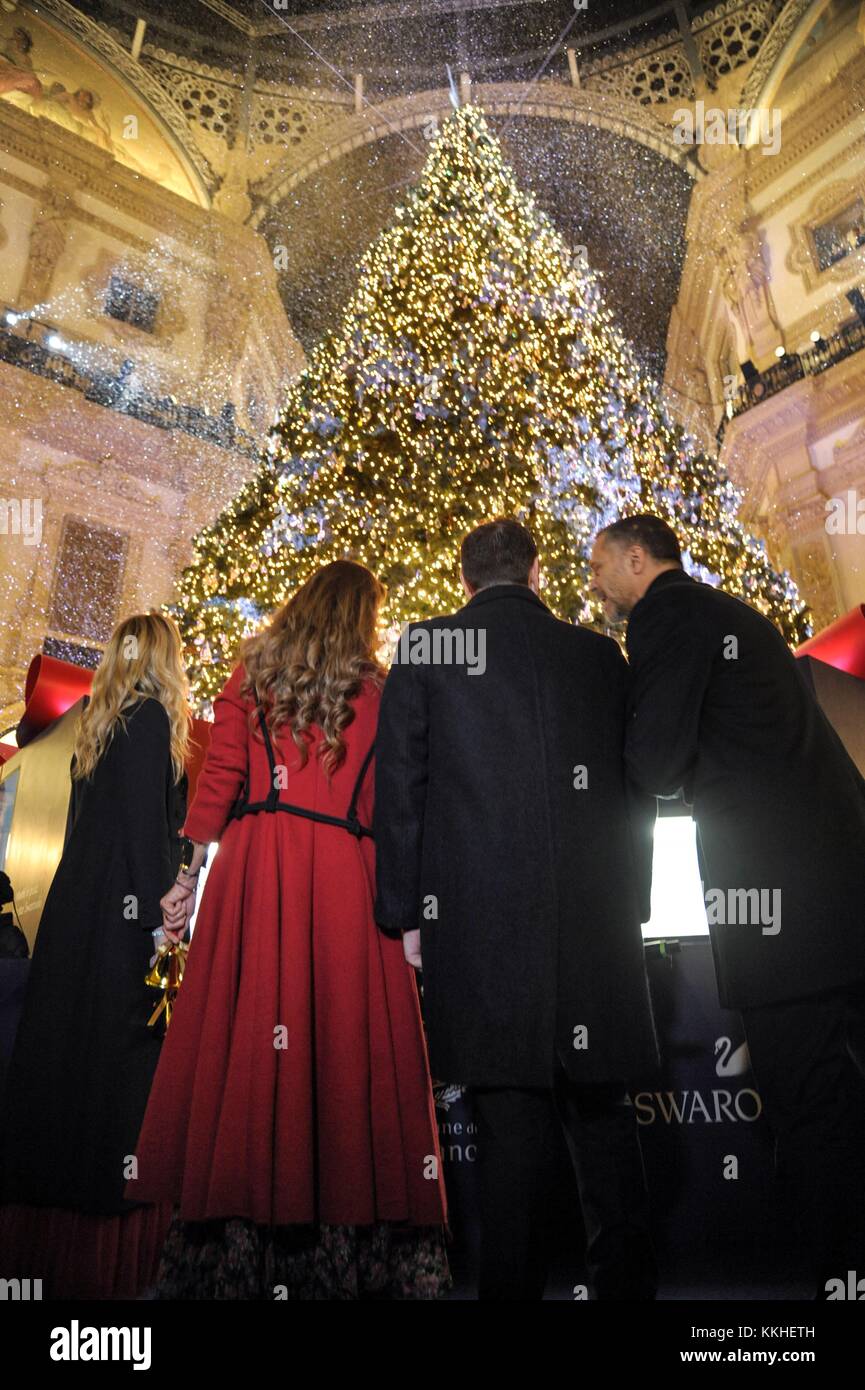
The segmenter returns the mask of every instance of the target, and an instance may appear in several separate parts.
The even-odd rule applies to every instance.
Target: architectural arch
[[[471,98],[486,114],[507,117],[545,117],[593,126],[636,141],[668,158],[696,179],[703,176],[689,148],[675,142],[672,132],[653,115],[649,107],[607,92],[582,90],[558,83],[544,83],[527,91],[525,84],[483,84],[472,88]],[[411,132],[447,118],[454,110],[449,88],[440,88],[384,103],[361,114],[351,113],[337,126],[329,126],[327,146],[302,158],[289,153],[256,188],[257,207],[251,219],[253,226],[259,226],[267,212],[308,177],[361,146],[401,132]]]
[[[742,91],[739,106],[753,113],[749,121],[747,143],[754,143],[759,135],[760,112],[771,109],[781,85],[802,47],[833,0],[790,0],[778,17],[766,38]]]

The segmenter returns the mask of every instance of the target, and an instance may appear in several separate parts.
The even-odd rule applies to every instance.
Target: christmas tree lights
[[[347,556],[368,565],[389,588],[386,618],[392,626],[453,610],[464,601],[458,570],[458,544],[468,529],[496,515],[515,515],[533,530],[541,555],[545,602],[563,619],[591,621],[600,617],[588,594],[588,554],[597,529],[619,516],[649,510],[666,518],[679,534],[688,570],[746,599],[773,619],[792,643],[809,634],[808,615],[789,576],[772,568],[762,543],[746,533],[738,519],[739,495],[718,465],[672,418],[604,305],[596,275],[572,255],[547,217],[518,188],[480,111],[461,107],[436,135],[422,177],[360,263],[357,288],[339,328],[316,349],[288,396],[259,472],[195,543],[194,561],[182,574],[173,611],[184,633],[195,694],[205,704],[227,679],[239,640],[322,564]]]

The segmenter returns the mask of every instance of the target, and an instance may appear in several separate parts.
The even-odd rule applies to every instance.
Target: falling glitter
[[[222,682],[241,637],[322,563],[348,555],[371,567],[389,588],[385,620],[397,624],[448,611],[460,603],[456,546],[464,531],[495,514],[517,515],[532,525],[543,558],[546,600],[559,617],[597,619],[588,602],[587,552],[594,532],[617,516],[650,509],[676,524],[695,571],[743,596],[776,619],[792,641],[808,634],[808,616],[789,577],[772,569],[762,545],[743,531],[736,516],[741,499],[708,455],[676,424],[613,318],[591,269],[579,264],[532,197],[520,191],[481,112],[460,107],[435,140],[423,175],[364,259],[355,293],[336,332],[322,342],[287,400],[277,431],[277,447],[233,504],[196,541],[195,560],[182,577],[174,610],[185,636],[198,698],[210,698]]]

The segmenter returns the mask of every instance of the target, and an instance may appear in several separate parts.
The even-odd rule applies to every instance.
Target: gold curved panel
[[[75,727],[81,704],[80,700],[46,731],[13,755],[0,769],[0,819],[5,819],[3,804],[6,789],[6,815],[12,799],[8,839],[3,867],[9,876],[15,893],[15,903],[22,928],[32,949],[47,894],[63,850],[71,786],[70,769]]]

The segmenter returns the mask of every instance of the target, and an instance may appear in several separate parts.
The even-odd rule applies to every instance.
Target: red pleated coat
[[[126,1191],[138,1201],[174,1200],[187,1221],[240,1216],[264,1225],[312,1223],[367,1225],[380,1221],[424,1225],[444,1224],[446,1211],[434,1109],[414,971],[405,961],[401,941],[385,936],[373,921],[375,858],[373,840],[283,812],[251,814],[231,821],[228,815],[248,776],[250,802],[264,801],[272,779],[260,731],[250,723],[251,702],[240,695],[242,668],[237,668],[215,702],[213,736],[184,832],[198,842],[220,841],[204,887],[184,980],[162,1052],[136,1151],[138,1174]],[[380,694],[368,681],[353,704],[355,718],[345,732],[347,759],[328,783],[317,755],[318,729],[305,767],[287,730],[275,743],[276,762],[284,767],[279,800],[344,817],[364,757],[375,738]],[[365,777],[357,808],[362,825],[373,824],[374,760]]]

